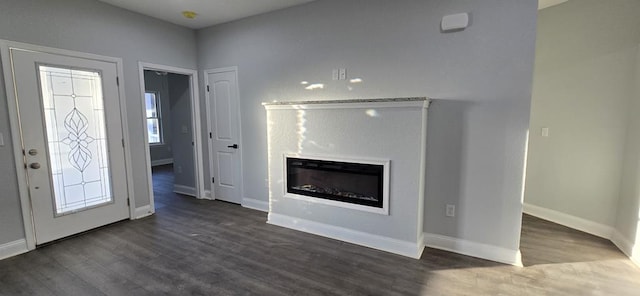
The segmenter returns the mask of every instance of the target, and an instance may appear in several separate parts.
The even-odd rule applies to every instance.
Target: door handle
[[[34,156],[38,154],[38,153],[37,149],[30,149],[28,152],[29,155]]]
[[[239,148],[238,144],[234,144],[226,147],[230,148],[237,149]]]
[[[38,169],[42,166],[40,164],[36,162],[37,163],[32,163],[28,166],[32,169]]]

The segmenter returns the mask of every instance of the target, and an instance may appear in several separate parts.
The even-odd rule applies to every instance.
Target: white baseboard
[[[151,205],[144,205],[146,206],[138,207],[135,210],[134,216],[135,215],[133,219],[140,219],[154,214],[155,213],[155,209],[152,209]]]
[[[28,252],[28,250],[27,243],[25,239],[21,239],[14,241],[10,242],[0,245],[0,260],[15,256],[21,254]]]
[[[519,250],[513,250],[491,245],[441,235],[428,233],[424,233],[424,242],[427,247],[448,251],[460,254],[483,259],[522,267],[521,254]]]
[[[413,258],[419,259],[423,251],[422,242],[418,242],[404,241],[349,229],[302,219],[273,213],[269,213],[267,223],[330,238],[368,247],[388,252]]]
[[[523,207],[523,212],[530,215],[546,220],[578,230],[597,236],[608,239],[612,239],[614,231],[613,227],[602,224],[581,218],[557,211],[525,203]]]
[[[633,262],[640,267],[640,245],[637,245],[631,242],[618,231],[614,229],[614,232],[611,241],[626,255],[630,258],[632,262]]]
[[[196,189],[193,187],[175,184],[174,185],[173,192],[180,194],[196,197]]]
[[[174,184],[173,192],[176,193],[193,197],[198,198],[199,198],[196,193],[197,191],[195,187]],[[204,196],[200,199],[204,199],[213,200],[210,190],[204,190]]]
[[[242,206],[246,208],[252,209],[264,212],[268,212],[269,210],[269,205],[268,201],[264,201],[255,199],[247,198],[242,198]]]
[[[168,158],[170,159],[164,159],[152,160],[151,162],[151,166],[158,166],[162,165],[173,164],[174,161],[173,158]]]
[[[205,190],[205,196],[201,199],[214,200],[215,200],[212,196],[211,191],[209,190]]]

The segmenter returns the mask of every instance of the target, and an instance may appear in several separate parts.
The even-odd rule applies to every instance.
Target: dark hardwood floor
[[[124,221],[48,245],[26,254],[0,261],[0,295],[640,295],[640,270],[608,241],[529,216],[524,216],[521,248],[525,268],[510,266],[433,249],[426,249],[421,259],[416,260],[313,235],[265,224],[267,214],[224,202],[198,200],[172,193],[170,166],[156,168],[154,183],[157,211],[154,216],[134,221]]]

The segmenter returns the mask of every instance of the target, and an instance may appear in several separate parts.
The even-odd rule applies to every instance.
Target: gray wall
[[[136,207],[149,204],[146,167],[144,163],[145,147],[144,142],[139,140],[143,133],[142,103],[137,61],[142,61],[179,67],[196,69],[195,33],[191,30],[184,28],[95,1],[79,0],[0,0],[0,39],[23,42],[52,47],[122,58],[124,62],[124,75],[121,79],[124,83],[127,102],[126,107],[131,139],[132,160]],[[24,237],[15,176],[8,174],[0,180],[2,191],[0,198],[0,244],[16,240]],[[4,133],[7,141],[9,129],[6,92],[0,89],[0,132]],[[0,147],[0,164],[6,172],[13,172],[14,160],[10,145]]]
[[[626,248],[623,245],[623,250],[627,253],[635,257],[636,262],[640,262],[640,178],[640,115],[640,78],[640,50],[639,48],[636,60],[635,67],[636,68],[634,81],[635,89],[635,95],[630,102],[628,110],[629,123],[627,131],[627,138],[623,168],[623,177],[621,185],[621,190],[617,208],[615,228],[618,233],[625,240]],[[635,246],[635,252],[632,251]]]
[[[171,126],[167,126],[166,132],[171,133],[174,164],[173,166],[175,179],[174,184],[195,188],[195,177],[194,156],[192,142],[194,139],[193,135],[191,106],[190,77],[185,75],[175,74],[170,73],[167,77],[169,94],[169,107],[170,115],[172,119]]]
[[[149,146],[151,161],[173,159],[172,146],[171,119],[169,89],[167,75],[157,75],[155,71],[144,70],[145,90],[148,91],[152,91],[157,92],[160,100],[160,113],[163,144],[155,144]]]
[[[3,188],[0,192],[0,245],[20,239],[24,237],[24,229],[21,211],[17,181],[17,176],[12,172],[15,172],[15,165],[12,146],[6,98],[6,93],[4,81],[4,76],[0,74],[0,133],[3,133],[4,146],[0,146],[0,166],[4,173],[2,178],[0,178],[0,188]]]
[[[636,76],[637,49],[640,42],[640,1],[627,0],[600,1],[596,0],[572,1],[540,11],[538,19],[537,45],[533,86],[529,150],[525,198],[526,203],[564,213],[611,227],[615,226],[627,133],[627,120],[629,107],[632,100],[637,100],[635,87],[638,83]],[[541,127],[549,127],[550,137],[541,137]]]
[[[427,189],[425,209],[425,231],[498,246],[514,250],[519,246],[523,165],[529,118],[537,8],[536,1],[523,0],[447,1],[324,0],[205,29],[198,31],[198,61],[200,70],[238,65],[242,124],[244,198],[268,201],[268,190],[263,186],[267,173],[266,117],[261,102],[276,100],[331,99],[385,97],[426,96],[437,99],[430,109],[427,160]],[[469,11],[472,25],[462,32],[443,34],[439,28],[442,15]],[[331,80],[331,68],[347,68],[349,78],[361,78],[364,82],[356,84]],[[458,205],[456,218],[446,218],[444,214],[447,202]],[[301,81],[326,84],[323,90],[306,91]]]

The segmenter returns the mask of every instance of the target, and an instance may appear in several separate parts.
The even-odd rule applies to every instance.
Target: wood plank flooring
[[[224,202],[198,200],[172,193],[170,166],[157,168],[154,177],[157,211],[155,215],[141,220],[121,222],[48,245],[26,254],[0,261],[0,295],[640,295],[640,268],[634,265],[608,241],[529,216],[524,216],[521,250],[525,267],[520,268],[427,248],[420,261],[313,235],[266,224],[266,214]]]

